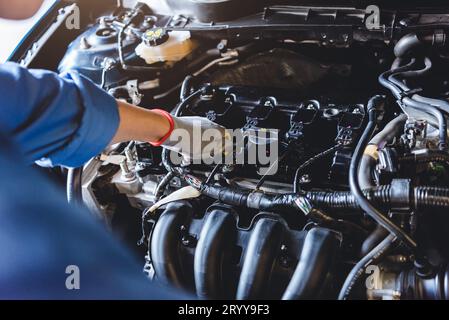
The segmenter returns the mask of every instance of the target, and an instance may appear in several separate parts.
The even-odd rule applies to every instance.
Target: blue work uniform
[[[29,166],[36,161],[47,164],[77,167],[102,151],[113,138],[119,123],[118,109],[115,100],[88,79],[76,73],[69,73],[60,76],[51,72],[40,70],[28,70],[13,63],[6,63],[0,67],[0,299],[7,299],[164,299],[185,297],[167,288],[161,288],[147,280],[142,273],[142,265],[98,222],[87,211],[66,205],[62,191]]]

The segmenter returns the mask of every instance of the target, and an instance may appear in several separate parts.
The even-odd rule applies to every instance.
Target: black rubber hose
[[[373,144],[379,146],[384,143],[389,142],[390,142],[397,136],[401,133],[404,128],[403,127],[407,119],[407,117],[405,114],[401,114],[395,118],[388,123],[384,128],[371,139],[370,144]]]
[[[415,241],[399,227],[386,217],[376,207],[375,208],[365,196],[358,182],[358,171],[361,158],[366,147],[376,127],[377,115],[377,108],[384,103],[384,97],[379,96],[375,96],[368,102],[368,111],[369,121],[357,145],[355,152],[354,152],[350,166],[349,179],[350,188],[361,208],[374,220],[383,227],[402,241],[408,246],[414,250],[417,246]]]
[[[423,69],[415,70],[411,70],[399,72],[395,72],[395,78],[394,83],[397,84],[398,78],[406,78],[404,79],[421,77],[430,73],[432,69],[432,62],[429,57],[425,57],[424,60],[424,67]]]
[[[389,235],[388,231],[381,226],[378,225],[374,231],[366,238],[361,247],[360,255],[361,257],[365,256],[371,251],[384,239]]]
[[[381,145],[394,139],[402,130],[407,118],[406,114],[401,114],[388,123],[383,129],[372,138],[369,144],[370,145],[377,149]],[[367,154],[369,153],[364,152],[360,163],[359,172],[359,180],[360,186],[362,190],[369,189],[375,186],[372,176],[377,162],[375,155]]]
[[[448,114],[449,114],[449,104],[447,101],[443,100],[435,99],[422,96],[418,95],[413,95],[412,98],[417,101],[423,103],[429,104],[434,106],[438,108],[442,111]]]
[[[194,76],[190,75],[188,75],[184,80],[181,87],[180,94],[180,101],[183,101],[187,99],[192,92],[191,91],[193,87],[192,83],[194,79]]]
[[[378,133],[372,138],[369,144],[378,150],[379,146],[392,140],[403,130],[407,117],[405,114],[401,114],[392,120]],[[364,153],[361,160],[359,170],[359,181],[360,187],[364,190],[373,188],[375,185],[373,179],[373,174],[377,161],[377,156],[369,153]],[[388,235],[388,231],[379,225],[369,236],[363,243],[361,249],[361,256],[365,256],[367,254],[383,239]]]
[[[379,76],[379,83],[391,91],[394,96],[401,102],[402,106],[406,108],[410,108],[418,111],[424,114],[429,114],[435,118],[437,125],[439,129],[440,142],[440,148],[442,149],[446,147],[447,143],[447,124],[444,115],[440,110],[436,108],[431,105],[420,103],[408,97],[403,95],[405,90],[402,90],[403,83],[400,87],[389,80],[390,77],[396,74],[398,74],[404,71],[409,71],[414,63],[414,59],[410,63],[402,67],[396,68],[398,69],[388,71],[384,73]],[[432,120],[432,124],[434,124]]]
[[[414,70],[399,72],[393,75],[389,76],[389,80],[406,92],[411,89],[404,83],[399,78],[414,78],[423,76],[427,74],[431,71],[432,65],[431,60],[426,56],[424,60],[425,67],[420,70]],[[428,104],[434,106],[438,108],[444,112],[449,113],[449,102],[443,100],[425,97],[417,94],[412,96],[412,99],[422,103]],[[400,65],[400,62],[392,64],[395,65]]]
[[[401,59],[405,58],[410,55],[410,53],[423,46],[423,43],[415,33],[409,33],[401,38],[397,43],[394,48],[394,53],[396,57]]]
[[[406,106],[420,110],[431,114],[437,119],[439,128],[440,141],[440,145],[441,149],[445,148],[447,144],[447,123],[443,113],[441,112],[446,111],[443,105],[443,111],[440,106],[445,104],[440,102],[435,105],[435,99],[430,99],[416,95],[411,98],[405,97],[401,100]],[[405,92],[410,90],[410,88],[398,78],[403,77],[417,77],[427,73],[431,69],[432,65],[430,58],[425,58],[425,68],[420,70],[415,70],[399,72],[396,72],[388,77],[388,80],[395,85]],[[425,102],[429,100],[431,102]]]
[[[415,64],[415,60],[413,58],[408,64],[397,68],[392,70],[389,70],[381,74],[378,79],[379,83],[386,88],[391,91],[391,92],[395,97],[396,99],[400,100],[402,97],[402,92],[400,88],[390,81],[388,79],[391,75],[405,71],[409,71],[413,66]]]
[[[414,108],[431,114],[437,119],[438,123],[440,139],[440,149],[445,149],[447,145],[447,122],[444,116],[443,112],[448,113],[449,111],[449,104],[445,101],[429,98],[414,94],[411,98],[407,97],[402,98],[402,102],[408,107]],[[403,91],[406,92],[411,90],[400,78],[407,78],[418,77],[426,74],[432,69],[432,63],[430,59],[426,57],[424,62],[425,64],[425,68],[420,70],[413,70],[400,72],[396,72],[388,77],[388,80]]]
[[[359,183],[362,189],[367,189],[371,188],[375,186],[375,184],[373,180],[373,173],[377,162],[375,158],[369,155],[364,154],[360,162],[358,180],[359,178]]]
[[[201,88],[200,90],[197,90],[180,102],[176,108],[175,113],[174,115],[177,117],[181,116],[181,114],[184,110],[189,104],[194,99],[199,96],[202,92]]]
[[[396,44],[394,49],[394,53],[397,58],[403,59],[408,57],[412,53],[416,53],[416,51],[426,45],[437,46],[441,46],[445,45],[445,40],[441,41],[432,33],[423,34],[409,33],[401,38]]]
[[[77,204],[79,205],[82,204],[83,200],[82,199],[82,180],[83,168],[81,167],[79,168],[72,168],[68,169],[67,180],[66,193],[67,191],[67,200],[70,205]]]
[[[350,272],[345,281],[339,293],[338,300],[347,300],[354,286],[362,275],[366,267],[372,264],[374,264],[382,259],[395,242],[396,238],[392,233],[379,244],[370,252],[357,263]]]
[[[398,68],[402,65],[403,59],[397,58],[393,61],[391,68],[391,70],[394,70]]]

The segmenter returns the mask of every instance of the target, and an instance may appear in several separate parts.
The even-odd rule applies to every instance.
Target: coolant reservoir
[[[143,42],[136,47],[136,54],[140,57],[145,60],[147,64],[153,64],[159,62],[176,62],[181,60],[193,51],[195,47],[195,43],[191,38],[190,32],[186,31],[174,31],[168,32],[161,28],[152,29],[145,32],[142,37]]]

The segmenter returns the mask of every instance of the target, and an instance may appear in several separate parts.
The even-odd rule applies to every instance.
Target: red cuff
[[[150,110],[164,116],[169,122],[170,126],[170,129],[167,134],[163,137],[157,142],[149,142],[152,146],[157,147],[161,146],[170,136],[172,133],[174,129],[174,121],[172,115],[166,111],[161,109],[154,109]]]

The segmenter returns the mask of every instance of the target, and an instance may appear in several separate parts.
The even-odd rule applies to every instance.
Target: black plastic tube
[[[384,103],[384,98],[380,96],[375,96],[368,102],[368,111],[369,121],[358,143],[351,162],[349,173],[349,180],[350,188],[361,208],[375,221],[382,226],[392,234],[396,236],[408,246],[414,250],[417,246],[416,242],[407,234],[374,206],[370,202],[365,196],[358,182],[358,171],[361,158],[366,147],[376,127],[377,115],[377,108]]]
[[[396,239],[395,235],[390,234],[379,244],[370,252],[357,263],[350,272],[345,281],[339,293],[338,300],[346,300],[348,299],[353,288],[363,273],[366,267],[382,259],[394,243]]]

